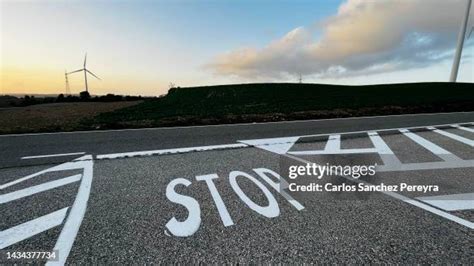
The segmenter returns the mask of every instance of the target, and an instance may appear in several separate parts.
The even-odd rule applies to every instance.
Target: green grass
[[[306,112],[345,110],[350,110],[348,116],[360,114],[361,109],[377,110],[388,107],[407,108],[416,112],[423,112],[423,108],[428,108],[428,111],[444,110],[448,106],[461,106],[461,110],[474,108],[474,87],[472,83],[419,83],[361,86],[349,86],[310,84],[278,83],[269,84],[249,84],[180,88],[171,89],[167,95],[157,99],[144,101],[143,103],[109,113],[104,113],[90,120],[86,124],[100,125],[106,127],[137,126],[149,126],[181,124],[206,124],[209,119],[214,123],[225,122],[223,118],[251,115],[255,117],[264,117],[268,115],[280,114],[290,119],[292,114]]]

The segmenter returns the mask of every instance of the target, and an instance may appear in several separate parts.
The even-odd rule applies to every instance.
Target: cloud
[[[300,74],[335,78],[343,76],[363,75],[429,66],[446,59],[452,54],[466,1],[462,0],[410,0],[388,1],[348,0],[339,7],[337,14],[322,22],[316,29],[309,27],[299,27],[291,31],[280,39],[274,41],[262,48],[244,48],[219,55],[207,66],[219,75],[229,75],[244,78],[283,78]],[[319,38],[315,37],[320,30]]]

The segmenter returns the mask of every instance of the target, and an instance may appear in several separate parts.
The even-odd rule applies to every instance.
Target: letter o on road
[[[252,176],[244,172],[238,171],[232,171],[229,175],[229,180],[231,185],[233,189],[240,198],[248,207],[262,215],[266,217],[271,218],[279,216],[280,212],[279,206],[275,198],[271,192],[260,182]],[[269,203],[268,206],[261,206],[252,201],[241,189],[237,182],[238,175],[244,177],[256,184],[265,195]]]

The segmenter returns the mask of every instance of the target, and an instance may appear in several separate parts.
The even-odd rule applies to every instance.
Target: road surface
[[[251,263],[370,263],[474,263],[472,245],[474,223],[474,112],[463,113],[412,115],[233,125],[41,134],[10,135],[0,136],[0,253],[2,262],[22,262],[27,251],[56,251],[49,264],[78,263],[94,264],[113,263]],[[376,167],[375,175],[356,178],[343,174],[321,178],[316,181],[328,186],[328,190],[316,192],[296,192],[283,184],[298,180],[314,180],[307,173],[299,179],[289,179],[289,167],[307,166],[313,163],[324,165],[367,165]],[[396,190],[353,193],[339,191],[344,187],[371,187],[397,186]],[[6,258],[16,252],[17,258]]]

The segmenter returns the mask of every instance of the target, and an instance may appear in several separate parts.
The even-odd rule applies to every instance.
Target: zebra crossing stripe
[[[433,127],[428,127],[428,129],[439,134],[468,145],[472,147],[474,147],[474,141],[449,132],[443,130],[437,129]]]

